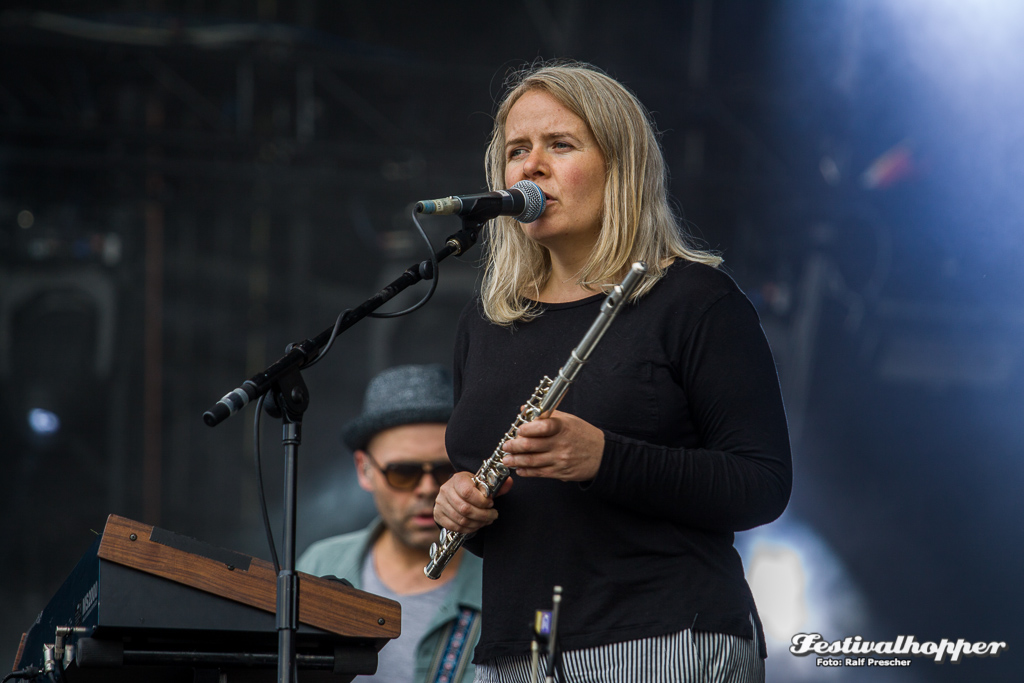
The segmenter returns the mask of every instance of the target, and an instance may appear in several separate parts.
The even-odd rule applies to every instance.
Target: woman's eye
[[[555,142],[553,146],[557,149],[565,150],[573,147],[568,143],[563,141]]]

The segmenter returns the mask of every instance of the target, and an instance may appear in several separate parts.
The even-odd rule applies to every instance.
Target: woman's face
[[[535,182],[545,194],[546,208],[540,219],[522,226],[528,237],[555,252],[567,250],[566,255],[576,252],[589,254],[600,233],[606,170],[604,157],[585,122],[543,90],[531,90],[520,97],[509,111],[505,128],[505,180],[507,188],[524,179]]]

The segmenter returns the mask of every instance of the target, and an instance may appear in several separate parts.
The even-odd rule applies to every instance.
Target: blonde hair
[[[585,122],[606,160],[606,175],[600,236],[587,262],[577,275],[577,285],[597,291],[605,283],[617,281],[634,261],[645,260],[649,269],[647,278],[634,296],[634,300],[648,291],[677,257],[717,267],[723,261],[719,255],[693,247],[668,203],[667,173],[655,129],[647,110],[627,88],[592,65],[578,62],[545,62],[515,72],[507,81],[508,92],[498,109],[484,163],[490,189],[505,189],[505,125],[512,106],[528,91],[541,90],[555,98],[563,106]],[[485,316],[494,323],[506,325],[536,317],[535,301],[552,270],[548,250],[529,239],[511,217],[499,217],[489,233],[481,295]]]

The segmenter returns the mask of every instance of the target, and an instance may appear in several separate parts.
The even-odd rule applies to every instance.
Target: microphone
[[[545,197],[538,185],[528,180],[521,180],[510,189],[483,193],[462,195],[418,202],[415,208],[417,213],[441,215],[458,215],[464,218],[485,221],[500,215],[507,215],[522,223],[530,223],[540,217],[545,207]]]

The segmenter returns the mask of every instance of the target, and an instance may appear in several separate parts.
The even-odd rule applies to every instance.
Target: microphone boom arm
[[[330,340],[348,329],[406,289],[424,279],[430,279],[436,276],[428,259],[408,268],[397,278],[357,307],[345,313],[341,320],[327,328],[315,337],[292,345],[284,356],[227,394],[202,415],[205,423],[213,428],[243,408],[250,402],[269,392],[280,379],[292,371],[300,369],[316,359]],[[479,233],[486,221],[464,218],[461,230],[447,238],[445,246],[435,252],[435,260],[439,262],[450,255],[460,255],[474,245]]]

